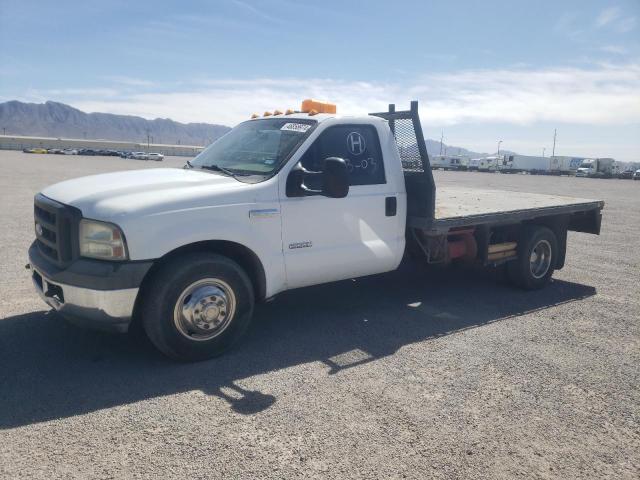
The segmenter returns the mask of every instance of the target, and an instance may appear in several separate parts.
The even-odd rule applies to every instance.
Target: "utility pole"
[[[499,156],[500,152],[500,147],[502,142],[503,144],[503,142],[501,139],[498,143],[497,152],[497,156]]]
[[[558,130],[554,129],[554,135],[553,144],[552,157],[555,157],[555,151],[556,141],[557,131]]]
[[[440,149],[440,155],[442,155],[443,147],[443,131],[441,132]]]
[[[543,146],[542,157],[545,158],[545,152],[546,148],[544,147]]]
[[[147,153],[149,153],[150,145],[150,133],[149,129],[146,129],[147,139]]]
[[[3,135],[6,135],[6,127],[3,127]]]

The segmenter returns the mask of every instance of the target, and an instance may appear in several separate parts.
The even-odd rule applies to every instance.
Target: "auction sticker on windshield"
[[[310,124],[302,123],[287,123],[282,126],[280,130],[283,131],[287,131],[303,133],[307,131],[311,126]]]

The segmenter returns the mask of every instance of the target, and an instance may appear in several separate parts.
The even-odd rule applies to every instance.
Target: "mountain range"
[[[135,116],[100,113],[86,113],[65,104],[51,101],[41,104],[8,101],[0,104],[0,128],[5,128],[6,134],[63,138],[79,138],[107,140],[120,140],[146,143],[148,134],[152,143],[196,145],[206,145],[225,134],[231,127],[221,125],[202,123],[181,123],[168,119],[157,118],[150,120]]]
[[[150,120],[135,116],[100,113],[86,113],[63,103],[48,101],[42,104],[20,102],[16,100],[0,103],[0,126],[7,135],[17,135],[62,138],[78,138],[140,142],[146,142],[148,134],[152,143],[193,145],[206,145],[220,137],[230,130],[228,126],[204,123],[181,123],[168,119],[157,118]],[[475,157],[487,155],[462,148],[443,144],[442,151],[451,154]],[[429,155],[439,154],[441,150],[440,141],[425,139]]]

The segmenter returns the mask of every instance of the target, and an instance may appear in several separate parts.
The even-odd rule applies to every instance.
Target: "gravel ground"
[[[183,165],[184,159],[168,158],[162,164],[100,157],[69,157],[0,152],[0,255],[0,478],[418,478],[637,478],[640,474],[640,342],[640,182],[451,172],[436,172],[436,182],[605,199],[606,205],[601,237],[571,233],[566,268],[556,274],[552,285],[540,292],[521,292],[501,283],[496,272],[457,269],[417,272],[406,269],[394,273],[289,292],[257,309],[255,322],[241,346],[220,359],[192,365],[173,364],[159,355],[142,339],[85,331],[66,324],[37,298],[24,267],[27,248],[32,239],[32,196],[44,186],[68,178],[113,170]]]

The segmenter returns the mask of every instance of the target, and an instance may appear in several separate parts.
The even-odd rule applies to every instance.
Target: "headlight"
[[[85,257],[109,260],[126,260],[127,256],[126,247],[123,233],[117,226],[112,224],[93,220],[82,219],[80,223],[79,236],[80,254]]]

